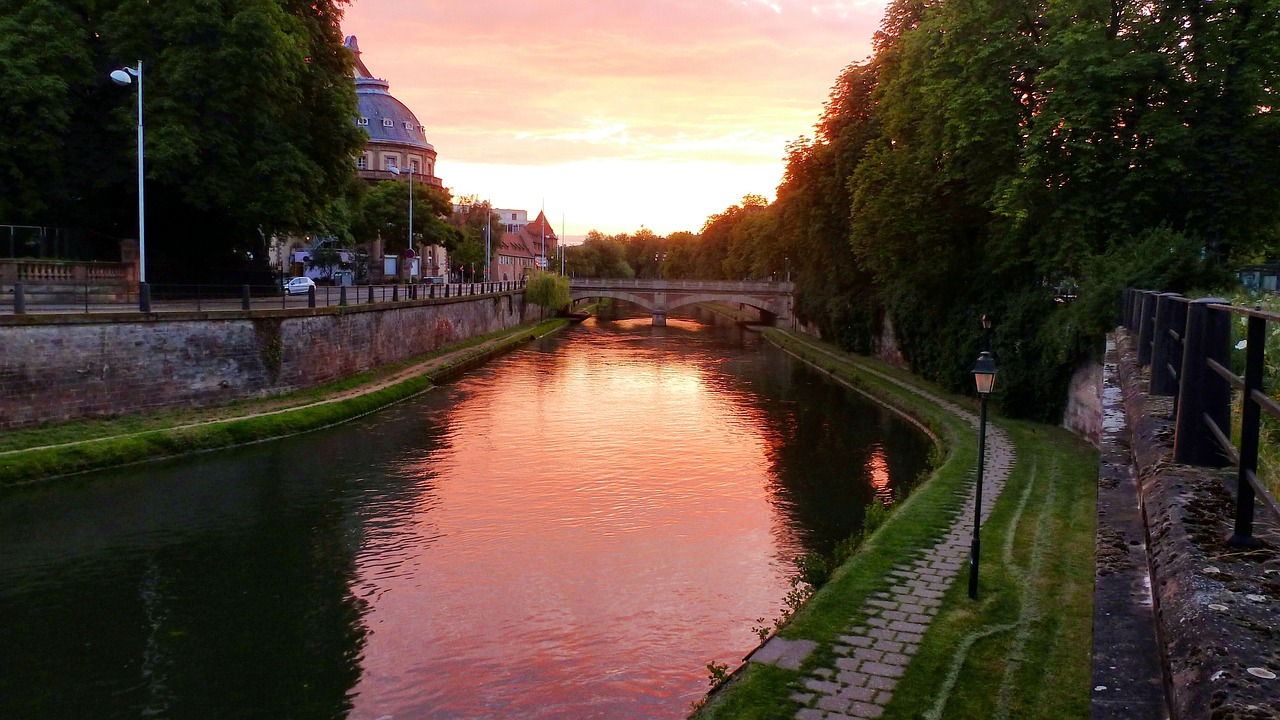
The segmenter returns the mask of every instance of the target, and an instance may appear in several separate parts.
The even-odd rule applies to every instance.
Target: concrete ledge
[[[1094,720],[1162,720],[1169,716],[1147,557],[1146,530],[1141,510],[1137,483],[1132,469],[1122,393],[1118,375],[1118,356],[1114,340],[1109,338],[1102,373],[1102,395],[1099,446],[1101,453],[1097,502],[1095,589],[1090,717]]]

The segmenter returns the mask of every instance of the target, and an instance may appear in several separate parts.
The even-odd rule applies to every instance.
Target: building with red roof
[[[491,249],[491,263],[489,279],[493,281],[519,280],[527,275],[534,268],[548,269],[556,255],[559,240],[546,218],[544,213],[540,211],[536,219],[514,232],[504,232]]]

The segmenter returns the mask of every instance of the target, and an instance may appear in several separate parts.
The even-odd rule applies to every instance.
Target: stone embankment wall
[[[152,314],[0,316],[0,429],[169,408],[207,406],[242,399],[267,397],[307,388],[440,349],[445,346],[520,324],[526,315],[523,292],[336,308]]]

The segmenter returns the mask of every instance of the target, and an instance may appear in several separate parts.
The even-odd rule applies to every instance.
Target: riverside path
[[[835,646],[833,663],[814,669],[804,681],[805,690],[792,695],[792,699],[806,706],[795,714],[796,720],[837,720],[880,717],[892,697],[895,686],[918,650],[922,637],[932,622],[948,587],[965,573],[973,529],[974,497],[972,485],[962,492],[968,497],[946,533],[935,545],[921,550],[916,557],[895,567],[891,572],[895,585],[870,597],[855,616],[863,619],[848,627]],[[988,422],[982,518],[985,522],[1001,493],[1016,458],[1011,440],[998,426]],[[775,636],[750,657],[750,662],[770,663],[797,671],[817,645],[810,640],[790,640]],[[883,374],[866,370],[915,393],[977,427],[978,418],[961,407]]]

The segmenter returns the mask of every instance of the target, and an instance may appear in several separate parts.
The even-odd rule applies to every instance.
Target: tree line
[[[108,78],[111,70],[143,62],[148,279],[161,282],[239,282],[270,279],[266,248],[272,236],[322,236],[345,248],[381,236],[389,253],[403,251],[408,243],[408,183],[388,181],[371,186],[357,179],[354,159],[368,138],[358,125],[352,54],[343,46],[339,21],[350,0],[213,0],[197,3],[132,0],[0,0],[0,224],[60,227],[74,232],[85,244],[111,247],[138,235],[136,168],[137,87],[118,87]],[[454,203],[448,191],[415,183],[413,235],[416,243],[443,245],[474,262],[479,231],[469,214],[450,223]]]
[[[1275,257],[1280,184],[1280,124],[1273,95],[1280,89],[1280,1],[1254,0],[1205,3],[1198,0],[894,0],[888,7],[869,58],[849,65],[836,80],[812,136],[789,144],[784,177],[771,204],[753,196],[707,220],[698,238],[670,238],[662,270],[668,277],[767,278],[784,265],[797,284],[797,315],[851,351],[873,352],[889,330],[912,369],[952,390],[972,388],[968,372],[979,349],[988,341],[1000,364],[999,400],[1007,414],[1057,421],[1070,375],[1118,319],[1119,290],[1128,284],[1182,292],[1219,286],[1234,266]],[[994,320],[990,338],[983,338],[982,315]]]

